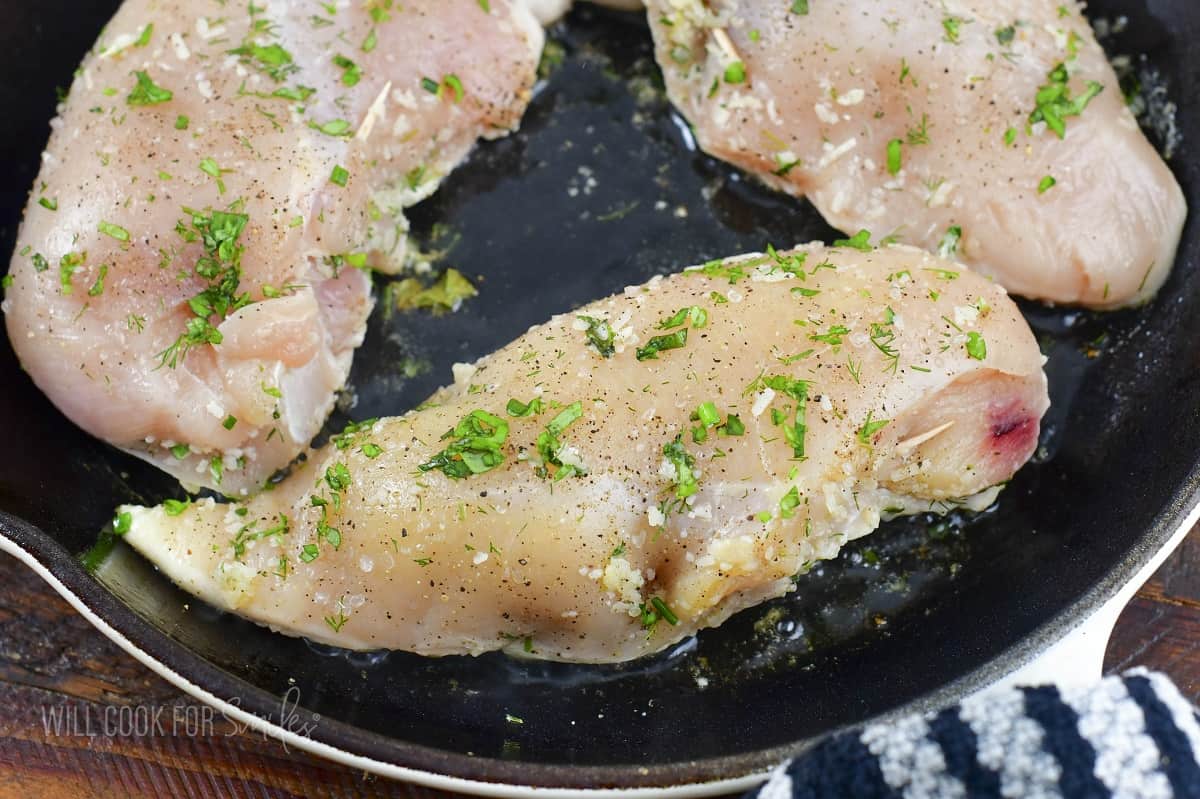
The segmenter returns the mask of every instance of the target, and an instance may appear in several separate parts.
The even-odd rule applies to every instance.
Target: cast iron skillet
[[[1104,601],[1165,542],[1197,502],[1200,369],[1200,243],[1190,222],[1174,273],[1149,307],[1102,316],[1029,304],[1024,307],[1048,354],[1053,403],[1037,460],[1019,474],[994,510],[976,518],[924,519],[889,525],[805,579],[798,594],[749,611],[659,656],[622,667],[523,663],[502,657],[426,659],[403,653],[349,654],[277,635],[191,600],[121,544],[91,574],[79,562],[120,501],[159,501],[179,490],[155,470],[83,434],[59,414],[21,372],[6,342],[0,349],[0,528],[7,548],[35,561],[99,624],[176,680],[315,743],[360,756],[357,765],[396,774],[395,766],[489,782],[565,787],[660,786],[736,777],[760,771],[825,731],[894,711],[942,705],[1026,660]],[[809,206],[771,193],[691,148],[686,129],[666,105],[642,18],[582,9],[552,32],[560,56],[518,135],[480,148],[413,217],[421,241],[478,281],[482,293],[456,314],[376,314],[351,376],[352,389],[331,424],[408,410],[448,377],[451,363],[475,359],[555,313],[691,262],[833,235]],[[56,98],[117,3],[7,2],[0,42],[3,253],[9,253]],[[1191,0],[1093,2],[1093,16],[1129,15],[1129,30],[1107,41],[1115,53],[1146,54],[1133,62],[1148,95],[1162,85],[1179,105],[1178,128],[1191,131],[1200,112],[1200,8]],[[1200,208],[1196,162],[1186,137],[1171,159],[1193,209]],[[283,719],[280,698],[294,686],[300,709]]]

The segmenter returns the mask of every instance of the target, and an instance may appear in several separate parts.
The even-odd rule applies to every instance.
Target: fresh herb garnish
[[[385,304],[400,310],[409,310],[421,308],[430,310],[437,314],[456,310],[464,300],[477,296],[478,291],[470,281],[457,270],[450,267],[431,285],[426,287],[416,278],[408,278],[389,284],[385,289]]]
[[[890,175],[896,175],[901,170],[902,164],[902,139],[893,139],[888,142],[886,151],[887,163],[887,169]]]
[[[985,360],[987,355],[987,348],[985,339],[981,334],[975,331],[970,331],[967,335],[966,350],[969,357],[976,360]]]
[[[657,359],[659,352],[686,347],[688,330],[684,328],[670,334],[652,337],[645,346],[638,348],[636,352],[636,359],[640,361],[652,359]]]
[[[582,417],[582,402],[576,401],[559,412],[538,436],[536,443],[537,450],[543,462],[535,471],[542,479],[551,475],[548,465],[554,467],[553,478],[557,481],[569,476],[587,474],[582,464],[564,462],[561,457],[567,446],[560,438],[565,429]]]
[[[251,302],[247,294],[238,294],[241,275],[240,261],[243,248],[237,241],[249,220],[248,215],[226,211],[213,211],[206,213],[184,209],[191,219],[177,223],[176,232],[187,242],[201,242],[205,253],[197,260],[194,270],[195,274],[209,282],[207,287],[188,301],[188,305],[195,317],[188,320],[185,331],[170,347],[158,354],[159,366],[174,368],[183,360],[192,347],[207,344],[221,344],[224,335],[208,321],[214,316],[221,318]]]
[[[335,55],[333,58],[333,63],[343,70],[341,81],[346,87],[352,87],[358,84],[362,77],[362,68],[349,58],[341,55]]]
[[[864,423],[857,432],[857,438],[860,443],[869,446],[875,434],[881,430],[889,424],[891,420],[885,419],[873,419],[873,411],[869,411],[866,419]]]
[[[539,414],[543,411],[543,404],[541,398],[535,397],[527,403],[523,403],[515,398],[510,399],[506,406],[506,412],[511,416],[515,418],[522,418]]]
[[[599,354],[606,358],[611,357],[615,352],[615,332],[607,320],[584,315],[580,315],[576,317],[587,324],[585,335],[589,344],[595,348]]]
[[[675,499],[684,500],[698,492],[698,482],[693,470],[695,466],[695,459],[686,449],[683,444],[681,435],[676,435],[673,440],[663,446],[663,453],[666,460],[674,468],[674,478],[673,482]]]
[[[475,410],[468,414],[441,437],[442,441],[451,440],[450,444],[428,461],[418,466],[421,472],[437,470],[454,479],[461,479],[492,470],[505,460],[501,448],[507,438],[509,426],[506,421],[483,410]]]
[[[1028,118],[1031,125],[1043,121],[1060,139],[1065,138],[1066,118],[1080,116],[1092,99],[1102,91],[1103,85],[1095,81],[1087,81],[1084,93],[1076,97],[1071,96],[1068,83],[1070,77],[1065,63],[1059,63],[1048,73],[1047,83],[1040,87],[1035,97],[1035,108]]]
[[[832,247],[847,247],[862,251],[869,251],[873,248],[870,243],[871,234],[869,230],[862,229],[847,239],[839,239],[834,241]]]
[[[147,106],[160,104],[169,101],[173,98],[173,92],[155,84],[145,71],[135,71],[137,83],[126,99],[127,104],[131,106]]]
[[[939,257],[950,260],[954,260],[957,255],[958,247],[962,234],[961,226],[955,225],[948,228],[939,244],[938,253]]]

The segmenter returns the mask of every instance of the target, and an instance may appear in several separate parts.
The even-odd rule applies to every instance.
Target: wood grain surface
[[[239,730],[185,696],[106,640],[29,570],[10,558],[0,556],[0,799],[35,797],[125,798],[196,797],[445,797],[449,794],[378,778],[295,751],[255,733]],[[1132,601],[1118,623],[1106,657],[1105,671],[1118,671],[1139,665],[1167,672],[1194,703],[1200,700],[1200,535],[1194,533]]]

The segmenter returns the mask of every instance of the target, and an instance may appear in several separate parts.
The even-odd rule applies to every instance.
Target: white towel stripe
[[[876,724],[865,727],[859,739],[878,759],[883,778],[892,788],[902,792],[905,799],[966,799],[966,788],[960,780],[947,772],[945,758],[940,745],[928,737],[930,729],[926,721],[919,717],[909,717],[890,724]]]
[[[787,772],[787,768],[793,761],[787,761],[773,770],[768,780],[759,791],[757,799],[792,799],[793,793],[793,782],[791,777]]]
[[[1024,695],[1014,687],[973,695],[962,702],[959,717],[970,726],[977,738],[977,762],[999,774],[1002,796],[1014,799],[1062,799],[1058,783],[1062,771],[1056,759],[1042,749],[1044,731],[1038,723],[1024,716]]]
[[[1148,679],[1155,694],[1170,711],[1173,723],[1183,733],[1190,743],[1194,757],[1200,762],[1200,726],[1194,710],[1188,702],[1179,692],[1176,686],[1160,673],[1152,672],[1140,667],[1127,672],[1131,676],[1141,676]]]
[[[1171,799],[1174,793],[1166,776],[1159,770],[1161,754],[1153,740],[1145,731],[1145,719],[1142,710],[1131,698],[1123,682],[1118,677],[1107,677],[1094,687],[1065,687],[1060,690],[1061,699],[1079,714],[1077,728],[1082,737],[1090,743],[1096,752],[1094,774],[1113,794],[1114,799]]]

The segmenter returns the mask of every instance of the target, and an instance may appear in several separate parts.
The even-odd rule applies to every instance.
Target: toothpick
[[[388,81],[372,103],[354,137],[358,142],[366,141],[370,135],[377,120],[383,117],[385,104],[392,87],[392,82]]]
[[[732,41],[724,28],[713,28],[712,35],[717,44],[731,61],[736,61],[741,62],[742,60]]]
[[[896,444],[897,449],[911,449],[933,438],[952,427],[956,422],[952,420],[919,435],[917,435]]]

